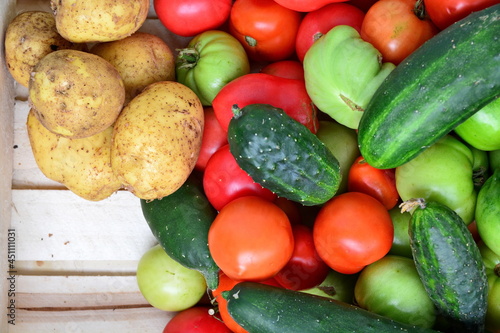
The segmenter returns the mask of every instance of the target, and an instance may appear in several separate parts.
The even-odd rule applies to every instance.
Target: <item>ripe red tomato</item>
[[[296,35],[302,16],[299,12],[283,7],[273,0],[238,0],[233,5],[229,19],[229,32],[241,42],[247,52],[250,59],[256,61],[275,61],[284,60],[292,56],[295,50],[295,41]]]
[[[274,201],[274,203],[284,211],[287,215],[291,224],[293,225],[301,223],[301,217],[300,204],[294,201],[287,199],[283,197],[277,197]]]
[[[393,208],[399,202],[399,195],[396,187],[395,174],[395,169],[378,169],[368,164],[361,155],[355,161],[349,170],[348,177],[348,191],[353,192],[361,192],[370,195],[380,201],[388,210]]]
[[[425,9],[430,18],[438,28],[442,30],[454,23],[464,18],[473,12],[478,11],[499,3],[499,0],[424,0]]]
[[[272,201],[276,198],[275,194],[254,181],[248,173],[241,169],[229,149],[229,145],[227,144],[220,148],[211,156],[206,165],[203,175],[203,187],[208,200],[216,210],[220,211],[226,204],[239,197],[251,195],[259,196],[267,200]]]
[[[181,36],[188,37],[194,36],[204,31],[214,29],[222,25],[229,17],[232,5],[232,0],[154,0],[154,9],[160,21],[167,29],[176,34]]]
[[[319,255],[333,270],[345,274],[353,274],[359,272],[366,266],[385,256],[389,251],[392,245],[394,233],[394,229],[391,218],[386,208],[376,199],[366,194],[357,192],[346,192],[334,197],[322,207],[315,220],[313,231],[314,242]]]
[[[220,124],[215,115],[214,111],[212,107],[206,107],[204,110],[204,128],[202,142],[200,150],[199,156],[195,165],[195,168],[200,171],[204,171],[207,163],[209,159],[219,148],[228,143],[227,140],[227,134]]]
[[[274,0],[279,4],[287,8],[301,12],[311,12],[331,3],[342,2],[348,0]]]
[[[312,230],[308,227],[302,224],[292,225],[294,241],[294,250],[291,258],[288,262],[273,278],[284,287],[293,290],[303,290],[312,288],[324,281],[330,270],[329,266],[320,258],[316,250],[314,243]]]
[[[177,313],[167,324],[162,333],[231,333],[231,330],[219,319],[209,313],[210,307],[206,306],[195,306]]]
[[[248,196],[238,198],[225,205],[216,217],[209,230],[208,237],[208,244],[210,252],[215,262],[226,275],[235,280],[244,280],[259,281],[271,278],[286,265],[292,255],[294,242],[291,225],[285,212],[272,202],[255,196]]]
[[[302,63],[296,60],[283,60],[281,61],[273,62],[267,65],[260,70],[261,73],[263,73],[281,77],[291,79],[295,79],[304,80],[304,71]]]
[[[314,42],[329,31],[329,30],[338,25],[350,25],[360,33],[363,20],[365,15],[362,10],[352,5],[345,3],[333,3],[306,14],[300,24],[296,39],[296,54],[300,61],[303,61],[305,54]]]
[[[384,62],[391,62],[397,65],[421,45],[436,34],[439,30],[430,20],[418,17],[415,11],[417,0],[380,0],[372,5],[365,15],[361,29],[361,37],[366,41],[372,44],[375,48],[381,52]]]

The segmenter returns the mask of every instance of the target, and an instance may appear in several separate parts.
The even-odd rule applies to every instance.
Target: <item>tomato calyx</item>
[[[494,274],[498,277],[500,277],[500,263],[496,264],[496,265],[493,270]]]
[[[244,38],[246,43],[251,47],[256,47],[257,45],[257,40],[254,38],[250,36],[245,36]]]
[[[423,0],[417,0],[414,7],[413,11],[417,18],[423,21],[428,19],[428,15],[426,9],[425,10],[425,5]]]
[[[178,56],[177,61],[180,65],[179,66],[180,69],[189,68],[187,69],[195,67],[198,62],[200,58],[200,53],[197,48],[196,44],[195,47],[190,47],[182,49],[175,49],[179,52]]]
[[[421,198],[414,198],[405,201],[399,205],[399,208],[401,208],[401,213],[408,212],[412,210],[418,206],[422,209],[425,209],[426,207],[426,203],[425,199]]]

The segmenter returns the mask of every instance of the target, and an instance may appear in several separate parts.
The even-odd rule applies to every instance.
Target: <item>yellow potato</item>
[[[48,131],[38,120],[35,116],[32,109],[28,115],[27,124],[28,134],[34,157],[39,168],[46,177],[64,185],[75,194],[87,200],[98,201],[107,198],[121,188],[121,183],[115,176],[111,167],[110,157],[112,134],[113,128],[111,127],[100,133],[90,137],[81,139],[68,139]]]
[[[175,59],[172,50],[161,38],[149,33],[137,32],[132,35],[121,40],[96,44],[91,48],[90,52],[103,58],[112,64],[119,72],[123,80],[126,93],[126,97],[125,104],[142,91],[149,84],[160,81],[171,81],[175,80]]]
[[[28,87],[30,75],[34,66],[47,54],[57,50],[68,49],[73,49],[87,51],[87,45],[74,43],[68,41],[61,36],[57,31],[54,17],[52,13],[40,11],[27,11],[19,14],[11,21],[6,30],[4,46],[5,46],[5,58],[7,66],[13,78],[21,85]]]
[[[125,99],[125,91],[123,82],[117,70],[108,62],[97,55],[75,50],[61,50],[50,53],[40,60],[33,70],[29,86],[29,98],[36,115],[41,123],[52,132],[70,138],[83,138],[96,134],[112,125],[123,107]]]
[[[139,29],[146,20],[150,4],[150,0],[51,0],[51,7],[54,13],[57,28],[60,34],[67,40],[80,43],[85,42],[107,42],[121,39],[131,35]]]
[[[204,125],[203,106],[194,92],[186,86],[175,81],[160,81],[147,86],[142,92],[129,102],[115,122],[113,140],[111,151],[111,164],[114,171],[126,189],[142,199],[150,200],[164,197],[176,191],[186,180],[192,171],[199,155]]]

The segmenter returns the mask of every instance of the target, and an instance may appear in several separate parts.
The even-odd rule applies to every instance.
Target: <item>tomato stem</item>
[[[245,36],[245,40],[247,44],[251,47],[256,47],[257,45],[257,40],[250,36]]]
[[[195,67],[197,63],[200,58],[200,54],[196,47],[187,47],[189,48],[179,49],[176,50],[179,52],[177,59],[177,61],[180,65],[178,67],[182,69],[185,68],[191,68]]]
[[[408,212],[412,210],[418,206],[422,209],[426,208],[426,203],[424,199],[422,198],[413,198],[415,199],[410,199],[406,201],[405,201],[399,205],[399,208],[401,208],[401,213]]]
[[[414,7],[413,11],[416,16],[421,20],[426,20],[428,17],[427,12],[425,8],[425,5],[423,0],[417,0]]]
[[[500,277],[500,263],[498,264],[494,267],[494,272],[496,276]]]

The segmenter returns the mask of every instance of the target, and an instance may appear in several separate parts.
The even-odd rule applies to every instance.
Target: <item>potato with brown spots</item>
[[[64,185],[75,194],[87,200],[98,201],[107,198],[121,188],[121,183],[114,174],[111,165],[110,157],[112,134],[112,127],[93,136],[81,139],[68,139],[53,133],[48,130],[40,123],[31,110],[28,116],[27,123],[28,135],[35,160],[39,168],[46,177]]]
[[[132,35],[121,40],[96,44],[91,48],[90,52],[103,58],[109,62],[119,71],[124,83],[126,94],[126,99],[125,104],[142,91],[149,84],[160,81],[171,81],[175,80],[175,61],[173,53],[169,46],[159,37],[149,33],[137,32]]]
[[[106,129],[114,123],[123,106],[125,99],[125,91],[123,82],[117,70],[108,62],[97,55],[75,50],[60,50],[48,54],[34,67],[29,86],[29,100],[39,121],[48,129],[57,134],[70,138],[82,138],[94,135]]]
[[[128,190],[133,193],[139,198],[149,200],[165,197],[174,192],[184,183],[193,170],[199,154],[204,126],[204,113],[202,104],[194,92],[184,85],[175,81],[161,81],[149,85],[138,95],[127,104],[115,123],[111,153],[111,163],[116,175]]]
[[[6,31],[4,44],[5,50],[5,58],[8,69],[14,79],[24,87],[28,87],[30,75],[34,66],[46,55],[54,51],[65,49],[87,50],[87,45],[70,42],[63,38],[57,31],[54,17],[52,13],[40,11],[29,11],[18,14],[9,24]]]
[[[79,43],[86,42],[107,42],[121,39],[131,35],[139,29],[145,21],[147,17],[150,5],[150,0],[51,0],[51,7],[53,11],[59,33],[66,39],[70,41]]]

